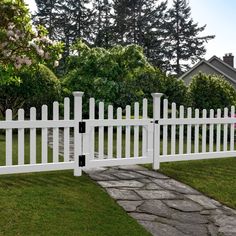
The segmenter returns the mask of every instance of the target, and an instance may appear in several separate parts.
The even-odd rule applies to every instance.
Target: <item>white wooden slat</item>
[[[119,125],[119,120],[123,119],[122,118],[122,110],[123,109],[119,108],[117,110],[117,121],[118,119],[117,125],[118,123],[117,130],[117,138],[116,142],[117,140],[116,146],[117,154],[117,158],[122,158],[122,126]]]
[[[53,161],[54,163],[59,162],[59,128],[53,128]],[[58,121],[59,119],[59,103],[57,102],[53,102],[53,119],[54,121]]]
[[[12,165],[12,129],[6,129],[6,165],[8,166]],[[6,111],[6,121],[11,121],[12,119],[12,110],[8,109]]]
[[[30,131],[30,164],[36,164],[36,128],[31,128]],[[30,120],[32,121],[36,120],[36,109],[35,107],[31,107],[30,110]]]
[[[191,132],[192,127],[189,123],[187,126],[187,154],[191,153],[191,136],[192,136],[191,134],[192,130]],[[192,109],[190,106],[187,110],[187,118],[191,118],[192,116]]]
[[[216,140],[217,138],[216,143],[216,150],[218,153],[221,149],[221,124],[217,124],[217,135]],[[217,118],[219,118],[220,120],[221,116],[221,109],[217,109]]]
[[[70,129],[71,128],[68,127],[64,128],[64,142],[63,140],[64,144],[64,162],[68,162],[70,158]],[[67,96],[65,99],[64,97],[64,120],[70,120],[70,100]]]
[[[113,154],[113,126],[108,126],[108,158],[110,158],[110,159],[114,157]],[[108,118],[109,120],[113,120],[113,107],[114,106],[110,105],[108,107]]]
[[[24,163],[24,157],[25,153],[24,146],[24,130],[25,129],[22,128],[18,129],[18,165],[23,165]],[[18,120],[24,120],[24,111],[23,109],[19,109],[18,112]]]
[[[130,133],[130,126],[126,126],[125,135],[125,158],[130,158],[130,136],[131,138]],[[126,120],[130,120],[131,116],[131,108],[128,104],[126,107]]]
[[[223,146],[223,150],[226,151],[227,151],[228,137],[228,124],[224,124],[224,135]],[[228,107],[224,108],[224,116],[225,118],[228,117],[228,108],[226,108]]]
[[[167,131],[168,127],[167,125],[163,125],[163,155],[167,155],[168,143],[168,133]],[[168,100],[166,99],[164,99],[163,104],[163,118],[166,119],[168,118]]]
[[[42,153],[41,152],[42,156],[42,163],[47,163],[48,161],[48,129],[46,128],[42,128],[42,135],[41,139],[42,139],[41,143]],[[42,120],[45,121],[48,119],[48,109],[47,105],[43,105],[42,108]]]
[[[139,128],[138,126],[134,126],[134,157],[138,157],[139,155]],[[139,103],[137,102],[135,102],[134,107],[134,117],[135,119],[139,119]]]
[[[91,128],[90,141],[90,159],[94,159],[95,143],[95,128],[93,127]],[[89,119],[94,120],[95,118],[95,100],[94,98],[90,98],[89,101]]]
[[[99,159],[103,159],[104,155],[104,127],[99,127],[99,139],[98,141],[99,145],[98,149],[99,147],[98,153],[99,151],[98,155]],[[100,120],[104,120],[104,104],[103,102],[99,102],[99,118]]]
[[[176,125],[171,125],[171,153],[172,155],[176,153]],[[176,118],[176,104],[174,103],[172,103],[171,112],[171,116],[172,118]]]
[[[234,149],[234,140],[235,130],[234,132],[235,128],[235,124],[231,124],[230,127],[230,151],[233,151]],[[231,117],[234,117],[235,115],[235,106],[231,106]]]
[[[199,126],[197,123],[194,128],[194,153],[198,153],[199,151]],[[199,119],[199,109],[195,109],[195,118],[198,119]]]
[[[147,156],[147,127],[143,127],[142,130],[142,155],[143,157]],[[147,119],[148,117],[148,101],[145,97],[145,99],[143,99],[143,106],[142,119]]]
[[[209,136],[209,151],[212,152],[213,152],[213,149],[214,145],[213,147],[214,141],[214,124],[210,124],[209,127],[209,133],[210,131]],[[212,109],[210,109],[210,118],[214,118],[214,110]]]
[[[184,138],[184,125],[182,124],[180,125],[179,126],[179,154],[183,154],[183,150]],[[184,118],[184,106],[181,105],[179,109],[179,116],[180,118]]]
[[[206,133],[207,129],[205,128],[207,128],[206,124],[203,124],[202,127],[202,152],[205,153],[206,151]],[[202,117],[205,118],[207,117],[207,110],[205,109],[203,109],[202,113]]]

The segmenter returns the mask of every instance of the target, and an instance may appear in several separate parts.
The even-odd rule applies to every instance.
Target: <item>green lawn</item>
[[[105,191],[94,182],[85,174],[81,177],[73,177],[73,171],[59,171],[55,172],[0,176],[0,200],[1,204],[0,211],[0,235],[89,235],[94,236],[109,235],[150,235],[133,219],[126,214],[126,212],[111,199]],[[0,135],[0,158],[2,164],[5,151],[5,143],[3,137]],[[28,161],[29,139],[26,135],[25,149],[26,147],[26,158]],[[14,163],[16,158],[17,142],[14,136],[13,148],[14,146]],[[40,154],[40,145],[38,145],[38,154]],[[51,152],[49,149],[49,159],[51,159]],[[41,137],[37,136],[38,143]]]
[[[162,163],[159,171],[173,178],[189,185],[203,193],[231,207],[236,208],[236,158],[226,158],[224,159],[201,160],[193,161],[176,162],[168,163]]]

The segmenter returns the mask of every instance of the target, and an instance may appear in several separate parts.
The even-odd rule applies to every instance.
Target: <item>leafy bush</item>
[[[29,111],[28,108],[34,105],[37,109],[43,104],[48,104],[59,98],[60,92],[60,82],[51,70],[45,66],[40,64],[36,67],[27,68],[18,72],[18,74],[11,74],[19,79],[17,80],[9,80],[9,83],[3,84],[0,87],[0,111],[3,118],[5,114],[5,110],[9,108],[13,110],[13,116],[17,115],[17,110],[22,107],[26,108],[27,116]],[[2,74],[4,71],[2,68]]]
[[[214,109],[228,107],[235,104],[236,100],[236,92],[232,85],[227,81],[223,78],[216,75],[207,75],[200,73],[199,74],[195,76],[189,86],[189,95],[191,106],[195,108],[204,109]]]
[[[183,82],[166,76],[159,69],[155,68],[148,63],[143,53],[142,48],[136,45],[130,45],[125,47],[117,46],[107,50],[102,48],[91,48],[91,49],[80,41],[78,41],[75,47],[76,51],[79,52],[79,56],[70,57],[67,66],[67,73],[63,81],[64,91],[70,94],[74,91],[79,90],[85,92],[84,98],[84,111],[88,109],[87,103],[89,97],[95,97],[97,101],[104,101],[106,104],[113,103],[115,108],[120,107],[124,108],[128,104],[132,104],[133,102],[140,101],[145,97],[152,100],[151,93],[156,92],[163,92],[171,101],[175,101],[178,103],[183,103],[187,89]]]
[[[65,90],[70,94],[74,91],[79,90],[85,92],[84,101],[87,102],[89,97],[94,97],[98,101],[103,101],[107,104],[112,103],[116,107],[126,107],[124,106],[140,99],[144,94],[141,84],[137,83],[137,78],[146,73],[154,73],[155,70],[147,61],[140,46],[132,45],[124,47],[120,46],[116,46],[108,50],[101,48],[89,48],[84,44],[78,41],[76,48],[79,52],[79,56],[70,57],[68,64],[68,72],[65,77],[63,83]]]

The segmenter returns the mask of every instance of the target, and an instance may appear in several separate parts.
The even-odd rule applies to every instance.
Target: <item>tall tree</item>
[[[169,15],[167,41],[169,42],[168,49],[169,53],[168,57],[170,61],[171,65],[171,70],[177,74],[175,75],[181,75],[185,70],[189,68],[189,60],[193,63],[195,62],[206,53],[205,43],[209,40],[214,38],[214,35],[203,36],[199,34],[205,30],[206,25],[199,27],[197,23],[194,23],[191,14],[191,9],[189,5],[186,0],[174,0],[173,5],[168,12]]]
[[[94,37],[94,46],[109,48],[111,45],[112,24],[111,17],[112,4],[111,0],[94,0],[93,3],[93,15],[94,19],[92,27],[93,29],[91,33],[93,33]]]
[[[165,35],[167,32],[165,22],[166,24],[167,10],[167,2],[160,1],[160,3],[155,0],[114,0],[114,41],[125,45],[133,43],[142,46],[144,49],[144,51],[150,62],[157,66],[163,67],[164,63],[165,54]]]
[[[38,11],[34,17],[35,21],[46,26],[52,39],[62,40],[65,44],[65,55],[69,55],[69,49],[71,44],[78,38],[82,38],[88,41],[90,40],[91,25],[91,18],[92,11],[89,6],[89,0],[36,0]]]

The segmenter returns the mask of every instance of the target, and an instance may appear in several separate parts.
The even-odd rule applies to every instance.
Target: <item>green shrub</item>
[[[55,100],[59,99],[60,93],[60,82],[51,70],[45,66],[40,64],[40,65],[34,68],[29,68],[21,71],[11,76],[16,76],[20,80],[12,80],[8,83],[4,84],[0,86],[0,108],[2,118],[5,114],[5,110],[9,108],[13,110],[13,116],[16,116],[18,108],[26,108],[26,116],[28,116],[30,107],[34,106],[39,109],[42,104],[47,104],[51,103]]]
[[[70,57],[67,66],[67,71],[63,83],[64,90],[70,94],[74,91],[79,90],[85,92],[84,99],[84,111],[88,111],[88,106],[87,102],[90,97],[94,97],[97,101],[104,101],[107,105],[111,103],[113,104],[115,108],[120,107],[124,108],[128,104],[132,104],[137,101],[141,102],[144,97],[148,98],[151,104],[152,100],[151,93],[156,92],[160,92],[164,93],[166,97],[170,99],[170,103],[174,101],[181,105],[185,100],[187,89],[183,82],[167,76],[158,69],[150,65],[144,55],[142,48],[136,45],[123,46],[116,46],[110,49],[96,48],[90,48],[78,40],[75,48],[79,51],[79,56]]]
[[[194,77],[191,82],[189,86],[189,91],[190,105],[195,108],[204,109],[214,109],[228,107],[235,104],[236,100],[236,92],[232,85],[222,77],[215,75],[207,75],[200,73]]]

